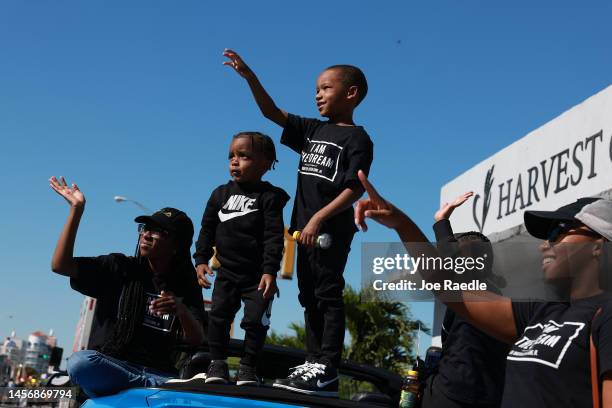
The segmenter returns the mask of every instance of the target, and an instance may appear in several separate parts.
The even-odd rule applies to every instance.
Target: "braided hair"
[[[130,271],[127,282],[123,286],[118,304],[117,319],[112,332],[101,347],[100,352],[116,358],[125,359],[130,358],[125,354],[128,346],[132,340],[137,329],[142,323],[144,316],[144,311],[146,307],[144,286],[141,277],[146,273],[147,263],[146,259],[140,256],[139,248],[137,247],[135,257],[137,271]],[[187,295],[189,291],[198,288],[195,270],[191,261],[190,249],[191,242],[176,241],[177,250],[171,260],[167,274],[153,276],[154,286],[159,290],[174,290],[181,295]],[[176,338],[180,338],[182,334],[177,331]]]
[[[132,340],[136,329],[142,322],[143,315],[142,311],[145,306],[144,297],[144,288],[142,283],[137,279],[131,279],[122,289],[118,306],[117,319],[112,332],[101,347],[100,352],[116,358],[122,358],[126,347]]]
[[[243,132],[240,132],[233,136],[233,139],[244,137],[250,138],[251,144],[253,150],[263,154],[264,157],[271,162],[271,169],[275,169],[275,165],[278,161],[276,155],[276,151],[274,143],[271,137],[267,135],[260,132],[252,131],[247,131]]]

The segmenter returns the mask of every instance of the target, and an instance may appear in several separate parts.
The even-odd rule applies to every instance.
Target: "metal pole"
[[[114,199],[117,203],[126,202],[131,202],[137,206],[147,214],[151,214],[153,212],[145,206],[139,202],[123,196],[115,196]]]

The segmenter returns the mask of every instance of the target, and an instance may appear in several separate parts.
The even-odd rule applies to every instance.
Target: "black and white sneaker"
[[[261,381],[257,376],[256,371],[256,367],[243,364],[240,364],[237,376],[236,383],[238,386],[242,386],[247,385],[256,386],[260,385]]]
[[[210,364],[206,375],[205,384],[227,384],[229,381],[229,372],[227,363],[223,360],[213,360]]]
[[[310,365],[308,370],[291,381],[285,388],[291,391],[310,395],[314,395],[328,397],[338,397],[338,386],[339,378],[337,370],[332,366],[319,363],[315,363]]]
[[[207,377],[206,373],[199,373],[188,379],[171,378],[167,382],[163,383],[165,384],[184,383],[196,380],[205,380]]]
[[[289,369],[289,374],[286,378],[278,379],[277,378],[273,384],[273,387],[286,389],[289,384],[295,379],[299,376],[305,373],[313,363],[305,360],[305,363]]]

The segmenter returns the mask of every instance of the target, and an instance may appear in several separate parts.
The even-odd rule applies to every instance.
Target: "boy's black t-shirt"
[[[481,331],[448,308],[443,321],[442,333],[443,353],[439,366],[435,383],[435,391],[441,391],[449,398],[466,403],[472,404],[495,405],[501,402],[504,380],[505,360],[509,345],[494,338]],[[435,223],[433,227],[438,245],[443,245],[457,242],[448,219],[444,219]],[[494,284],[489,283],[489,288],[494,288]]]
[[[505,360],[509,345],[493,338],[479,330],[451,310],[447,310],[444,319],[442,331],[443,354],[439,364],[435,385],[435,391],[441,391],[451,399],[471,404],[495,405],[501,402],[504,380]]]
[[[519,338],[512,347],[507,358],[506,380],[502,407],[593,407],[592,403],[589,341],[592,328],[594,342],[598,350],[599,378],[612,369],[612,312],[609,293],[568,303],[548,302],[512,302],[512,308]],[[593,320],[595,313],[602,306],[602,313]]]
[[[171,291],[186,305],[197,320],[204,322],[203,297],[192,266],[190,271],[177,272],[168,279],[161,280],[154,277],[146,262],[123,254],[115,253],[96,257],[76,257],[77,272],[75,277],[71,277],[70,284],[72,288],[85,295],[97,299],[97,304],[92,326],[89,348],[98,351],[105,343],[113,332],[118,316],[119,304],[123,288],[132,280],[138,280],[143,284],[144,294],[142,314],[133,318],[140,321],[131,341],[117,358],[172,374],[176,372],[176,365],[179,352],[175,347],[180,343],[181,329],[179,320],[176,316],[158,317],[148,311],[149,304],[162,290]]]
[[[216,188],[212,193],[207,203],[202,219],[202,225],[196,245],[195,264],[208,263],[213,254],[213,245],[217,250],[217,257],[222,267],[221,272],[228,278],[248,285],[259,280],[264,273],[276,276],[280,266],[284,244],[284,232],[283,209],[289,199],[285,191],[267,182],[249,183],[240,183],[231,181]]]
[[[280,142],[301,155],[298,170],[298,178],[290,231],[303,229],[313,215],[332,201],[347,187],[361,186],[356,173],[362,169],[367,176],[373,159],[373,143],[362,126],[341,126],[318,120],[305,118],[289,114]],[[354,233],[356,229],[352,207],[329,219],[322,227],[321,232],[343,233],[341,232]]]

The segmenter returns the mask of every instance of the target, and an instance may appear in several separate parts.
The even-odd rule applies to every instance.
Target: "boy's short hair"
[[[245,131],[237,133],[233,136],[233,140],[242,137],[247,137],[251,139],[251,143],[253,150],[262,153],[267,160],[270,160],[271,164],[271,168],[274,169],[275,165],[278,161],[276,157],[276,151],[274,143],[271,137],[267,135],[260,132],[254,131]]]
[[[477,231],[467,231],[469,232],[455,233],[454,236],[460,246],[463,246],[462,250],[468,253],[473,251],[476,255],[485,257],[485,261],[484,276],[488,281],[494,285],[493,289],[494,293],[497,289],[505,287],[507,284],[506,279],[502,276],[495,273],[493,268],[494,258],[493,246],[487,236]]]
[[[357,102],[355,106],[358,106],[365,97],[368,91],[368,86],[366,78],[362,70],[355,66],[343,64],[337,65],[332,65],[325,70],[337,70],[341,71],[341,79],[344,85],[348,87],[352,86],[356,86],[358,89],[357,98],[358,96]]]

